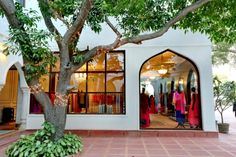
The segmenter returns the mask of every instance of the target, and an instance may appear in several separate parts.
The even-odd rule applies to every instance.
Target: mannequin
[[[150,126],[150,122],[149,107],[149,98],[147,94],[145,94],[145,87],[144,89],[143,87],[142,92],[140,96],[140,124],[142,128],[148,127]]]
[[[190,128],[197,128],[199,127],[200,119],[199,113],[200,113],[199,103],[198,94],[197,95],[195,87],[193,87],[191,88],[192,94],[189,110],[189,114],[188,118],[190,126]]]
[[[173,100],[173,104],[175,105],[176,115],[176,121],[178,122],[178,126],[177,124],[176,128],[181,127],[185,128],[184,127],[185,117],[185,109],[186,101],[185,96],[182,85],[179,85],[178,90],[174,93]]]

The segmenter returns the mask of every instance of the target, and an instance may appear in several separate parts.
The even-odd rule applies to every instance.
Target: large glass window
[[[125,68],[124,51],[112,51],[114,52],[104,53],[100,54],[92,59],[71,75],[70,85],[75,86],[69,95],[68,106],[68,113],[95,114],[125,114],[125,75],[124,66]],[[59,56],[58,60],[55,66],[51,68],[49,76],[43,76],[40,80],[44,88],[49,95],[52,102],[54,102],[56,89],[59,75],[60,67]],[[42,113],[42,109],[37,102],[32,94],[31,96],[30,113]]]

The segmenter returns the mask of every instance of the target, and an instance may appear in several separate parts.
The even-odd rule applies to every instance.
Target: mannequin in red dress
[[[149,104],[150,102],[149,106],[150,104],[150,113],[157,113],[155,105],[155,99],[153,95],[151,95],[149,99]]]
[[[199,127],[200,119],[200,115],[199,117],[200,111],[199,102],[198,93],[197,95],[196,90],[194,86],[191,90],[192,91],[192,95],[189,109],[188,118],[189,123],[191,128],[197,128]]]
[[[142,92],[140,96],[140,124],[142,128],[148,127],[150,126],[150,122],[149,107],[149,98],[147,94],[145,94],[145,87],[144,89],[143,87]]]

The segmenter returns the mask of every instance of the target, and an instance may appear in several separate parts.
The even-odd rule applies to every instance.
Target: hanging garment
[[[173,99],[174,91],[171,91],[168,95],[168,104],[167,105],[168,111],[173,117],[175,110],[173,103]]]
[[[173,100],[173,104],[175,104],[176,116],[176,120],[179,124],[183,125],[183,124],[185,121],[185,109],[186,101],[184,92],[175,92],[174,95]]]
[[[150,96],[149,100],[150,106],[150,113],[157,113],[157,109],[155,105],[155,101],[153,96]]]
[[[35,97],[31,92],[30,97],[30,113],[37,114],[39,113],[40,115],[43,111],[43,110],[41,106],[37,100],[36,99]]]
[[[198,94],[194,93],[195,94],[192,94],[190,106],[189,108],[188,119],[190,126],[191,127],[199,127],[200,119],[200,108],[199,103]]]
[[[80,92],[76,93],[78,94],[77,97],[78,98],[77,101],[79,105],[79,108],[86,108],[86,97],[85,93]]]
[[[164,94],[160,94],[160,111],[161,113],[165,112],[165,105]]]
[[[144,128],[150,126],[150,121],[149,106],[148,102],[149,100],[148,95],[147,95],[143,93],[140,96],[140,122],[141,128]]]

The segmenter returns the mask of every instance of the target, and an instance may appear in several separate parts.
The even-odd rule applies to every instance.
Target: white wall
[[[192,33],[184,34],[183,32],[171,30],[161,38],[146,42],[142,45],[130,45],[119,48],[122,50],[125,50],[126,64],[126,115],[68,115],[66,129],[90,129],[125,130],[139,130],[139,72],[142,64],[149,58],[167,49],[170,49],[176,52],[185,56],[191,60],[195,63],[200,72],[201,97],[203,126],[203,130],[208,131],[216,131],[214,114],[213,103],[212,83],[211,60],[211,55],[210,42],[203,36],[199,34],[193,35]],[[39,128],[42,121],[43,121],[43,117],[39,115],[29,115],[28,120],[28,129]],[[98,41],[93,38],[93,41]]]

